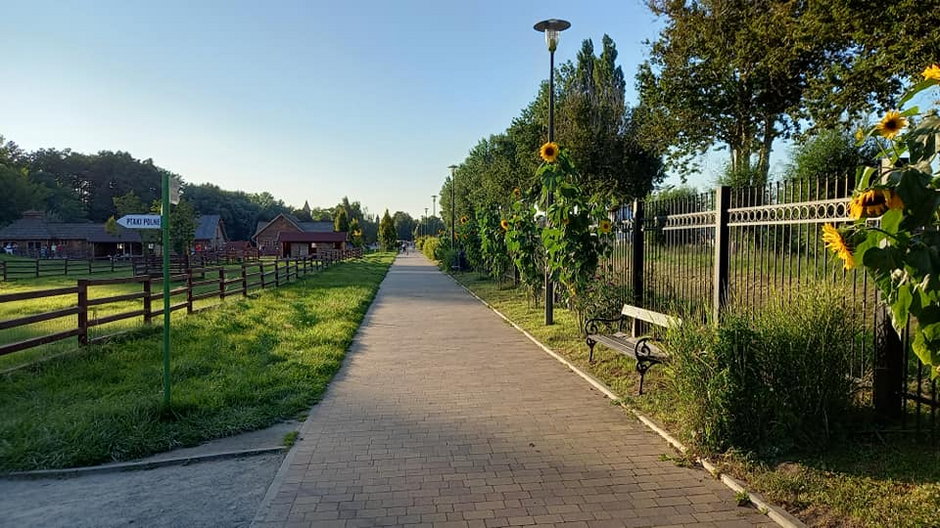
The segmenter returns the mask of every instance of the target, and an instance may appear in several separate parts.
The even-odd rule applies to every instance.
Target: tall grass
[[[730,310],[718,325],[687,323],[670,331],[667,337],[667,348],[673,356],[666,369],[666,379],[676,397],[679,414],[692,431],[693,442],[706,451],[717,452],[735,448],[772,456],[796,448],[824,448],[839,430],[851,408],[855,382],[848,374],[854,339],[859,331],[849,323],[853,320],[851,309],[843,305],[841,293],[821,286],[802,290],[788,303],[771,302],[758,311]]]

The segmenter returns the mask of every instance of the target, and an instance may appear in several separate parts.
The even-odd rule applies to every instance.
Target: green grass
[[[181,318],[173,329],[173,403],[170,409],[162,408],[162,380],[159,327],[144,329],[106,344],[97,345],[0,376],[0,471],[71,467],[130,459],[270,425],[282,419],[294,418],[318,400],[341,364],[344,354],[394,256],[380,253],[338,265],[288,285],[196,315]]]
[[[0,321],[22,317],[77,306],[77,296],[75,293],[12,302],[0,303]],[[73,315],[0,331],[0,344],[8,344],[78,327],[77,316]],[[77,349],[77,337],[64,340],[0,357],[0,372],[55,355]],[[0,295],[6,294],[76,286],[79,276],[57,276],[0,282]],[[89,307],[89,321],[115,314],[143,309],[143,299],[132,299]],[[89,338],[103,337],[143,327],[143,317],[136,317],[89,328]],[[142,283],[127,283],[89,286],[88,291],[89,300],[143,291]],[[218,296],[194,301],[194,308],[199,309],[220,303]],[[116,272],[89,276],[93,279],[128,277],[126,273]],[[217,283],[194,287],[195,294],[218,290]],[[229,277],[235,278],[241,269],[240,265],[227,265],[225,271],[235,273]],[[171,297],[171,301],[174,305],[185,301],[185,294],[178,294]],[[152,310],[162,309],[162,297],[152,301]],[[210,271],[203,276],[207,280],[218,279],[218,271]],[[157,280],[152,287],[152,293],[161,294],[161,283]],[[172,281],[171,289],[185,285],[184,281]],[[173,320],[184,316],[184,311],[173,312]],[[228,288],[239,288],[238,283]],[[257,268],[250,268],[249,272],[257,271]],[[258,282],[257,276],[250,281]]]
[[[786,459],[758,460],[738,453],[728,453],[721,460],[721,470],[747,481],[750,489],[781,505],[812,526],[879,527],[888,526],[906,528],[940,526],[940,448],[894,435],[883,439],[859,434],[845,439],[830,450],[820,453],[789,453]],[[532,306],[518,290],[499,285],[494,281],[474,273],[455,274],[455,278],[546,345],[603,381],[622,397],[625,404],[634,407],[657,420],[687,445],[693,444],[692,434],[681,420],[660,367],[648,372],[643,396],[636,396],[638,377],[634,369],[634,361],[600,346],[596,348],[594,365],[588,362],[588,350],[580,334],[574,313],[555,305],[555,325],[545,327],[543,308]]]

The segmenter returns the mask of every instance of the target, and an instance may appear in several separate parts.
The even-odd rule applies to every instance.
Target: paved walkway
[[[388,274],[341,371],[322,402],[315,406],[272,488],[268,507],[259,513],[258,527],[414,525],[493,527],[538,524],[565,526],[777,526],[753,509],[736,507],[731,492],[699,470],[682,468],[659,458],[670,450],[665,443],[479,303],[420,255],[400,256]]]

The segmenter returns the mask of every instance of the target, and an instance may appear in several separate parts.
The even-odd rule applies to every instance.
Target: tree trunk
[[[760,178],[760,182],[753,182],[756,184],[763,184],[768,181],[769,173],[769,167],[770,163],[769,159],[772,149],[773,142],[776,136],[775,124],[776,118],[772,116],[766,116],[764,122],[763,135],[759,152],[758,163],[757,168],[758,172],[757,174]]]

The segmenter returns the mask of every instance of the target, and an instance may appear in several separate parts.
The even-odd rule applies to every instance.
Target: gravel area
[[[0,480],[0,526],[23,528],[147,526],[156,528],[171,527],[241,527],[249,525],[283,459],[283,453],[201,462],[182,466],[170,466],[147,470],[87,475],[74,478],[26,480]]]

